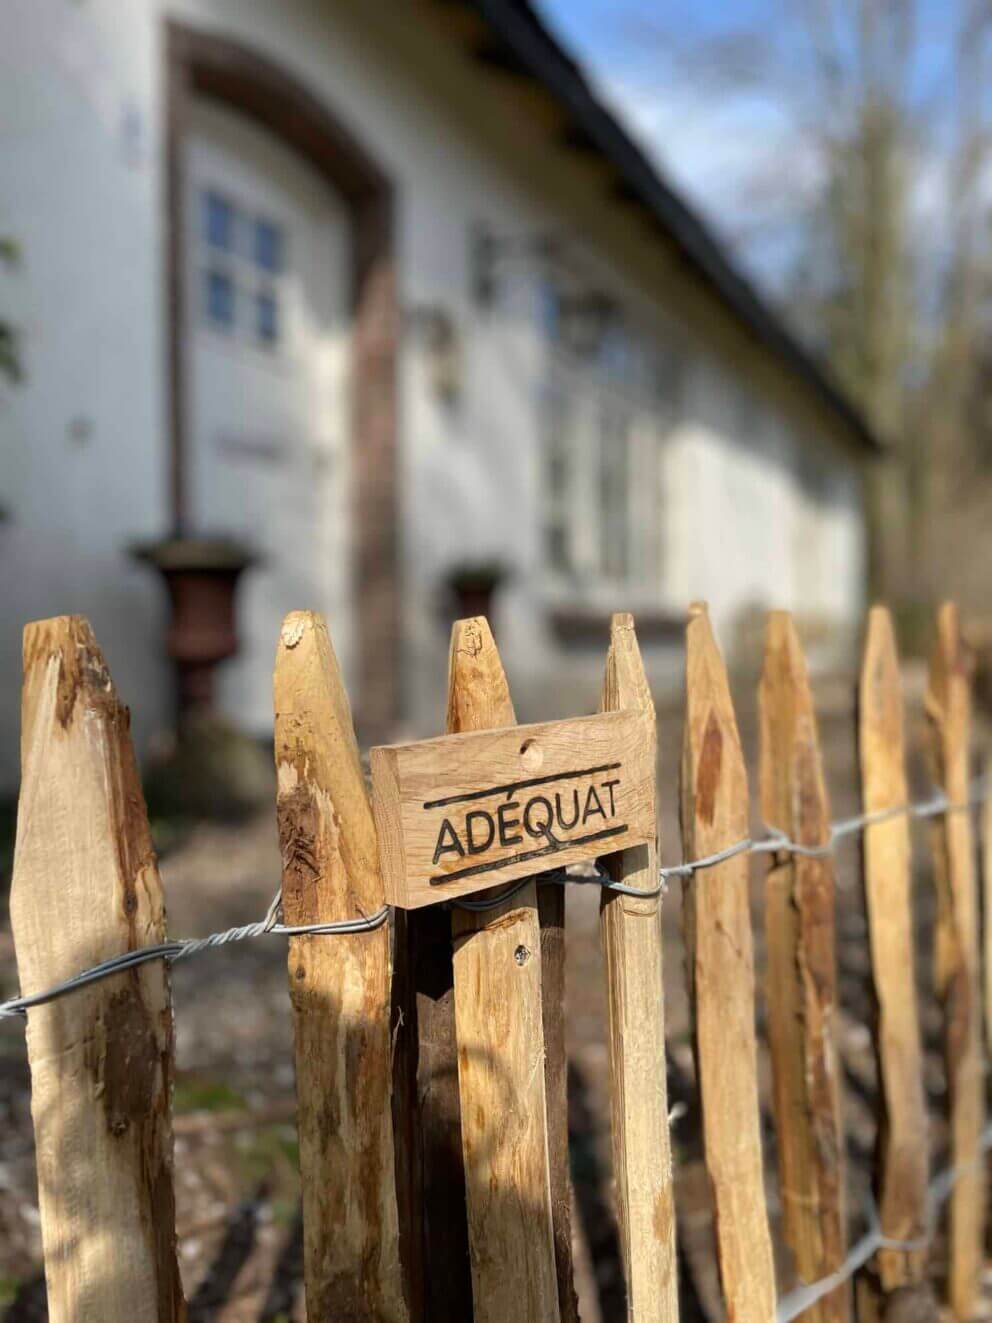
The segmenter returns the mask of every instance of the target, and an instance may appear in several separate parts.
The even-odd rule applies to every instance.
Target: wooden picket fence
[[[531,882],[485,913],[436,905],[395,913],[394,922],[363,933],[291,936],[287,967],[294,1018],[307,1318],[317,1320],[571,1323],[579,1317],[572,1279],[563,998],[566,888]],[[949,1200],[946,1283],[931,1287],[928,1121],[915,982],[902,692],[893,629],[885,609],[869,614],[859,704],[864,863],[880,1084],[877,1206],[884,1242],[855,1278],[849,1260],[845,1146],[840,1093],[831,824],[807,669],[790,616],[770,615],[760,689],[762,817],[783,835],[765,875],[766,1000],[783,1230],[799,1282],[838,1278],[801,1316],[819,1322],[859,1317],[937,1319],[940,1293],[958,1320],[975,1316],[984,1252],[984,1093],[977,874],[970,799],[969,685],[955,607],[940,609],[926,700],[934,779],[952,807],[931,819],[937,897],[936,980],[944,1011],[952,1188]],[[29,1011],[27,1033],[49,1307],[52,1323],[127,1323],[185,1318],[175,1233],[172,1145],[173,1022],[167,966],[156,960]],[[22,994],[31,995],[97,962],[165,939],[163,897],[124,708],[86,621],[57,617],[25,628],[21,790],[11,908]],[[747,850],[685,875],[682,899],[702,1127],[722,1292],[729,1320],[770,1323],[779,1308],[764,1186]],[[385,901],[374,817],[339,667],[324,623],[312,613],[293,613],[283,625],[275,667],[275,747],[285,923],[304,926],[376,913]],[[679,1317],[675,1214],[666,1086],[660,898],[602,891],[616,1209],[630,1320],[669,1323]],[[684,858],[716,855],[749,836],[748,780],[726,673],[703,606],[688,616],[681,810]],[[448,731],[513,727],[512,696],[488,624],[479,618],[454,625],[449,663]],[[654,748],[656,717],[630,616],[613,618],[601,710],[636,712]],[[611,877],[650,893],[659,878],[657,845],[616,852],[605,861]]]

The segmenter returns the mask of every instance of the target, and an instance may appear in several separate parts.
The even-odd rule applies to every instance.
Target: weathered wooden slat
[[[357,1323],[399,1323],[408,1317],[401,1280],[390,1102],[390,958],[388,925],[355,935],[293,937],[289,941],[288,972],[294,1019],[301,1174],[303,1187],[304,1271],[308,1318],[341,1318]],[[329,922],[375,913],[384,902],[375,831],[345,688],[323,619],[310,611],[287,615],[279,640],[274,679],[277,802],[284,916],[289,925]]]
[[[891,1240],[918,1241],[927,1235],[928,1127],[914,967],[911,897],[911,849],[909,817],[901,814],[866,826],[863,841],[864,875],[873,978],[878,1007],[875,1036],[880,1078],[877,1165],[877,1198],[882,1232]],[[869,613],[859,688],[859,744],[863,812],[874,814],[900,808],[908,803],[903,730],[903,700],[898,658],[891,616],[885,608],[875,607]],[[936,1304],[927,1279],[927,1249],[911,1251],[881,1250],[873,1266],[883,1298],[900,1288],[913,1289],[919,1318],[936,1318]]]
[[[985,1028],[986,1051],[992,1056],[992,757],[986,757],[984,775],[987,788],[982,808],[982,866],[984,933],[983,953]]]
[[[684,881],[683,900],[687,971],[702,1111],[705,1162],[712,1190],[719,1268],[728,1317],[743,1323],[768,1323],[775,1313],[775,1277],[765,1200],[758,1096],[753,949],[748,893],[749,856],[740,854],[719,865],[696,872]],[[688,860],[715,853],[749,835],[749,807],[747,775],[725,669],[703,604],[691,607],[686,642],[686,704],[681,785],[683,855]]]
[[[619,1228],[631,1323],[674,1323],[678,1316],[674,1197],[668,1117],[662,972],[661,898],[642,899],[604,891],[601,906],[601,932],[606,964],[613,1148]],[[615,614],[611,623],[611,640],[603,685],[602,708],[606,711],[630,709],[641,713],[652,747],[656,741],[655,711],[630,614]],[[656,842],[612,855],[606,862],[614,879],[649,891],[658,883],[658,848]]]
[[[767,1002],[774,1089],[774,1106],[784,1230],[801,1280],[808,1283],[838,1269],[846,1254],[845,1157],[839,1090],[839,1062],[835,1038],[837,997],[833,862],[830,857],[775,856],[766,880]],[[829,807],[823,776],[815,716],[805,660],[789,613],[769,614],[760,695],[761,737],[760,771],[762,812],[767,823],[806,847],[820,847],[829,842]],[[817,1323],[847,1320],[850,1311],[851,1287],[845,1283],[811,1307],[806,1316]]]
[[[392,1001],[394,1032],[393,1105],[401,1252],[409,1288],[413,1323],[442,1318],[472,1319],[472,1299],[454,1012],[451,918],[444,907],[427,907],[419,910],[395,912],[395,951]]]
[[[186,1316],[176,1256],[171,1121],[173,1026],[168,975],[162,963],[154,962],[94,984],[29,1013],[27,1036],[49,1310],[51,1322],[174,1323]],[[119,700],[89,624],[80,617],[61,617],[29,624],[24,631],[24,681],[22,715],[22,777],[10,907],[22,993],[28,995],[115,955],[165,940],[165,918],[161,886],[130,738],[128,710]]]
[[[533,881],[507,903],[494,910],[478,914],[458,909],[452,913],[455,1017],[475,1323],[502,1323],[510,1317],[523,1323],[556,1323],[560,1319],[550,1185],[541,1002],[541,949],[535,885]],[[515,717],[503,668],[486,619],[476,618],[454,623],[450,651],[447,725],[450,733],[513,725]]]
[[[985,1209],[985,1172],[977,1154],[984,1118],[984,1082],[981,1043],[981,995],[979,983],[977,893],[970,812],[962,807],[933,820],[932,841],[938,904],[935,963],[935,983],[944,1008],[951,1162],[961,1172],[949,1200],[948,1301],[957,1319],[971,1318],[978,1302],[979,1278],[982,1265]],[[930,730],[930,751],[934,778],[953,805],[965,805],[969,796],[970,689],[956,606],[946,602],[939,611],[936,637],[929,668],[926,709]]]
[[[579,1323],[578,1301],[574,1281],[571,1209],[571,1189],[568,1124],[565,982],[565,906],[566,888],[557,886],[538,887],[538,910],[541,944],[542,1017],[545,1050],[545,1085],[547,1113],[549,1165],[559,1307],[561,1323]]]

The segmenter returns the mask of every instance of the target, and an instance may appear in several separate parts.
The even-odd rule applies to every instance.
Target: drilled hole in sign
[[[534,772],[542,766],[544,759],[543,752],[534,739],[527,739],[520,745],[520,755],[523,766],[528,772]]]

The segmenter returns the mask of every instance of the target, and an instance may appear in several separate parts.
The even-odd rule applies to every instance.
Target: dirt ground
[[[173,973],[178,1062],[175,1100],[177,1213],[183,1278],[190,1303],[190,1322],[259,1323],[302,1319],[298,1152],[294,1128],[292,1041],[283,938],[269,938],[224,948],[176,966]],[[598,928],[598,895],[579,886],[568,893],[568,1024],[570,1134],[575,1205],[577,1279],[584,1323],[609,1323],[626,1318],[610,1172],[605,1010]],[[665,983],[673,1144],[677,1173],[684,1320],[722,1318],[713,1263],[711,1215],[701,1164],[700,1132],[680,933],[681,893],[676,886],[664,901]],[[171,933],[195,936],[261,917],[278,883],[279,865],[273,813],[264,810],[242,827],[197,826],[161,860]],[[23,1027],[17,1021],[0,1022],[0,1308],[7,1323],[44,1319],[46,1315]],[[872,1007],[857,842],[848,842],[837,858],[838,955],[841,985],[840,1036],[851,1181],[852,1236],[860,1231],[875,1135],[875,1070],[869,1029]],[[929,935],[932,912],[925,829],[916,827],[918,959],[936,1157],[944,1144],[940,1117],[944,1089],[939,1016],[929,988]],[[833,682],[818,690],[827,771],[835,818],[857,811],[853,706],[849,685]],[[675,810],[681,717],[675,709],[659,713],[663,863],[681,859]],[[768,1204],[773,1224],[778,1220],[767,1052],[762,1041],[761,1065]],[[912,772],[918,796],[928,790],[920,756],[920,675],[911,685]],[[0,917],[0,996],[17,989],[9,924]],[[751,868],[759,981],[763,964],[760,897],[763,860]],[[757,746],[753,711],[741,721],[749,767],[755,767]],[[764,1036],[764,994],[759,982],[758,1035]],[[789,1265],[781,1255],[781,1280],[789,1285]]]

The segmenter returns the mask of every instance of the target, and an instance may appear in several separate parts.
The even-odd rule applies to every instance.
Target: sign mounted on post
[[[640,713],[623,711],[582,718],[442,737],[411,744],[372,748],[371,757],[374,808],[387,902],[409,910],[503,884],[518,878],[650,842],[655,834],[655,768],[649,732]]]

